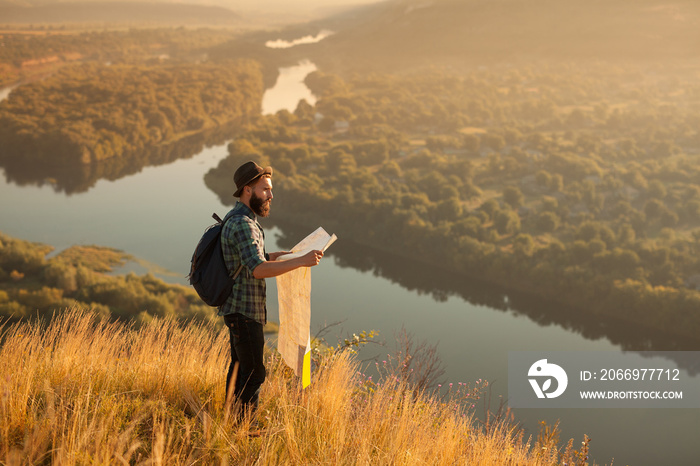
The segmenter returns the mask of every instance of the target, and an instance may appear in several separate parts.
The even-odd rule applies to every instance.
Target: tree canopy
[[[589,313],[642,323],[654,328],[692,335],[700,328],[700,293],[695,288],[700,271],[700,219],[697,214],[700,197],[695,182],[700,176],[699,156],[693,148],[700,142],[698,101],[700,93],[691,71],[680,69],[648,75],[644,69],[605,66],[582,69],[571,67],[532,67],[496,73],[488,69],[460,75],[443,72],[409,76],[375,75],[347,79],[312,76],[306,79],[323,93],[311,111],[304,101],[295,112],[266,117],[229,147],[230,157],[207,175],[207,183],[229,203],[230,175],[241,162],[253,158],[276,167],[276,214],[292,221],[320,223],[344,237],[367,241],[400,255],[406,252],[454,271],[470,274],[575,306]]]
[[[242,121],[259,115],[263,89],[260,67],[253,61],[243,60],[211,64],[117,65],[108,66],[92,63],[64,67],[50,78],[24,85],[14,90],[6,101],[0,102],[0,143],[4,148],[0,160],[21,159],[24,164],[64,165],[71,163],[91,163],[117,157],[176,140],[184,136],[235,121]]]

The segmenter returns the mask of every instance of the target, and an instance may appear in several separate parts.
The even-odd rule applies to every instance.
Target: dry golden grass
[[[49,324],[25,323],[0,326],[0,463],[5,464],[364,464],[478,464],[509,465],[585,464],[585,451],[577,453],[569,446],[558,451],[556,432],[549,431],[536,442],[523,441],[512,427],[500,423],[486,432],[457,401],[457,396],[442,400],[417,393],[395,378],[387,378],[377,384],[369,382],[358,372],[358,364],[348,352],[334,354],[320,361],[310,388],[301,391],[298,381],[273,353],[267,354],[268,379],[264,384],[258,413],[260,436],[250,436],[250,419],[237,424],[224,408],[224,378],[228,360],[228,334],[200,324],[179,325],[171,321],[155,321],[139,329],[122,324],[97,321],[89,312],[70,310],[54,318]]]

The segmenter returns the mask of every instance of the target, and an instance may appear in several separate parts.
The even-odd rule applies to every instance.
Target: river
[[[0,90],[0,101],[2,101],[6,99],[7,98],[14,87],[15,86],[10,86],[12,87],[8,87],[1,89]]]
[[[387,347],[369,345],[362,357],[376,356],[380,361],[393,351],[393,337],[402,326],[416,337],[438,345],[439,354],[446,367],[445,382],[455,384],[485,379],[491,382],[491,407],[495,408],[508,389],[508,353],[514,351],[614,351],[625,355],[624,344],[604,332],[581,331],[565,323],[568,318],[557,319],[556,314],[575,315],[565,309],[556,309],[547,320],[537,314],[548,304],[535,301],[519,307],[532,310],[527,313],[507,304],[517,296],[503,292],[488,295],[502,301],[503,305],[474,304],[472,297],[481,287],[465,279],[440,276],[441,272],[398,258],[385,257],[341,236],[328,255],[312,273],[312,333],[329,323],[340,322],[338,336],[371,329],[378,330]],[[0,184],[0,231],[20,238],[51,244],[59,250],[74,244],[97,244],[121,249],[171,272],[158,274],[169,282],[184,283],[192,250],[205,227],[212,223],[211,212],[223,214],[229,209],[204,185],[203,175],[227,155],[226,143],[206,148],[194,157],[147,168],[114,181],[101,179],[85,192],[67,195],[50,184],[20,186],[4,179]],[[535,440],[540,419],[552,424],[561,420],[562,442],[574,437],[576,449],[585,434],[591,436],[591,459],[598,463],[631,464],[697,464],[700,459],[700,409],[517,409],[513,414]],[[266,91],[264,112],[271,113],[283,108],[293,111],[300,98],[313,98],[307,88],[293,96],[303,75],[316,67],[305,61],[292,69],[282,70],[275,88]],[[267,224],[268,251],[289,247],[289,229]],[[277,319],[274,280],[270,280],[269,318]],[[361,259],[387,264],[378,268],[353,265],[354,250]],[[433,283],[448,284],[446,292]],[[143,266],[133,266],[137,272],[144,272]]]
[[[280,73],[274,86],[266,91],[263,97],[262,104],[262,110],[263,114],[273,114],[282,109],[286,109],[292,112],[295,110],[300,100],[305,99],[309,104],[314,105],[316,101],[315,97],[304,83],[304,78],[310,73],[317,70],[315,65],[306,59],[295,66],[279,68]]]

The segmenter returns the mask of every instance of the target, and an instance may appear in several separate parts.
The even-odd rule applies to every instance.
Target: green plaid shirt
[[[227,221],[222,231],[221,240],[224,259],[228,268],[233,274],[243,262],[243,268],[234,282],[231,294],[227,300],[219,309],[218,315],[239,313],[263,324],[266,324],[266,284],[264,279],[257,279],[253,277],[253,270],[266,260],[264,245],[264,233],[262,228],[259,224],[253,211],[243,203],[238,202],[227,216],[234,215],[231,219]]]

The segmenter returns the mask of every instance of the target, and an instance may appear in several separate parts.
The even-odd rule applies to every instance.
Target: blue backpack
[[[215,212],[212,217],[218,222],[207,228],[196,247],[192,257],[190,272],[187,277],[190,283],[203,301],[210,306],[217,307],[223,305],[232,292],[233,283],[243,267],[242,263],[232,275],[225,264],[221,243],[221,234],[225,223],[234,215],[226,216],[223,221]]]

